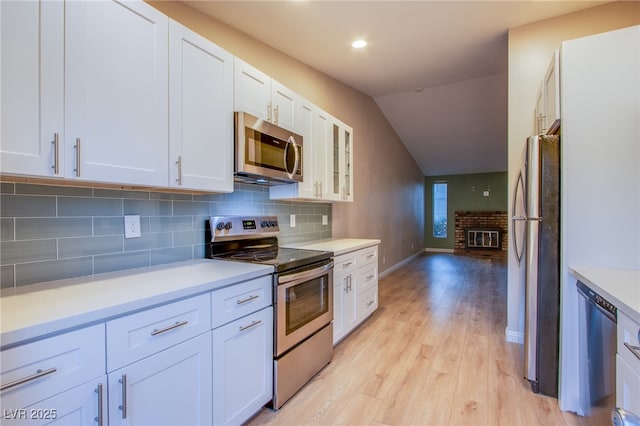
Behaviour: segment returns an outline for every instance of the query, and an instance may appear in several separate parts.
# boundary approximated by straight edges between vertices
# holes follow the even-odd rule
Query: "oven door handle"
[[[292,274],[279,275],[278,279],[278,283],[281,284],[313,278],[323,275],[328,271],[332,269],[334,265],[333,261],[332,261],[321,267],[310,270]]]

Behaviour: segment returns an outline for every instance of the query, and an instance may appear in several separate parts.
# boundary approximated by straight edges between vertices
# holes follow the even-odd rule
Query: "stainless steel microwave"
[[[303,181],[303,167],[302,160],[303,138],[299,135],[244,112],[234,112],[235,128],[235,180],[239,182],[254,183],[268,185],[299,182]]]

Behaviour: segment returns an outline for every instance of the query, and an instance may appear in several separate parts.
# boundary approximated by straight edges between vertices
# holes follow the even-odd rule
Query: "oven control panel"
[[[211,241],[217,241],[235,239],[278,236],[279,232],[279,226],[277,216],[215,216],[210,218],[209,223],[211,235]]]

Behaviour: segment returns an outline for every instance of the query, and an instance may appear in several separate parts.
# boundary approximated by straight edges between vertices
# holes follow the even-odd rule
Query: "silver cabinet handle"
[[[369,254],[368,256],[367,254],[367,259],[369,259],[375,256],[375,254]]]
[[[127,415],[127,378],[126,374],[123,374],[118,382],[121,383],[122,395],[122,404],[118,407],[122,412],[122,419],[126,419]]]
[[[374,302],[374,300],[370,300],[367,304],[367,307],[370,307]]]
[[[182,157],[180,156],[178,156],[178,158],[176,162],[178,170],[178,175],[176,179],[177,184],[180,186],[182,185]]]
[[[46,370],[38,369],[37,372],[31,375],[5,384],[0,387],[0,391],[2,391],[15,387],[46,376],[55,373],[58,369],[54,367]]]
[[[280,106],[276,105],[273,110],[274,114],[274,124],[277,125],[279,124],[279,107]]]
[[[268,105],[267,106],[267,120],[268,122],[272,122],[272,115],[271,104],[270,104]]]
[[[74,147],[76,148],[76,167],[74,170],[76,174],[76,177],[80,177],[81,173],[81,140],[80,138],[76,138],[76,143]]]
[[[58,133],[54,133],[54,138],[52,142],[53,146],[53,154],[54,156],[52,168],[54,172],[55,175],[59,174],[59,135]]]
[[[239,332],[242,332],[249,329],[254,327],[262,323],[262,321],[260,320],[254,320],[249,324],[245,326],[240,326],[239,328]]]
[[[367,279],[368,281],[373,279],[375,275],[371,275],[367,276]]]
[[[351,261],[347,262],[342,264],[343,268],[345,268],[350,266],[354,263]]]
[[[640,346],[634,346],[626,342],[624,342],[624,344],[639,360],[640,358]]]
[[[98,423],[98,426],[103,426],[103,385],[101,382],[97,387],[95,391],[96,392],[98,396],[98,409],[97,416],[94,420]]]
[[[259,298],[259,295],[252,295],[245,299],[239,300],[236,301],[236,304],[239,305],[246,303]]]
[[[317,181],[315,182],[314,183],[314,195],[317,199],[318,195],[318,190],[319,182]]]
[[[180,327],[188,325],[188,321],[183,321],[181,322],[177,322],[172,325],[169,326],[162,329],[154,329],[151,333],[152,337],[172,330]]]

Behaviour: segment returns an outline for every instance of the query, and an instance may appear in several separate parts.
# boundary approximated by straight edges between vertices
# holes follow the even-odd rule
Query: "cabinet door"
[[[331,132],[332,128],[330,117],[327,113],[321,110],[317,109],[314,116],[313,129],[314,181],[317,182],[319,198],[324,199],[330,199],[329,195],[331,186],[330,177],[332,176],[330,172],[329,160],[332,144]]]
[[[3,404],[3,416],[1,421],[3,426],[34,425],[57,425],[64,426],[68,425],[87,426],[102,425],[107,424],[106,406],[107,402],[107,383],[106,376],[97,379],[76,387],[28,407],[16,409]]]
[[[298,115],[296,111],[299,103],[299,97],[296,93],[274,80],[271,80],[271,93],[272,123],[276,125],[294,132],[299,133],[300,127],[296,121]]]
[[[199,425],[212,424],[211,398],[212,386],[211,334],[208,332],[199,336],[143,359],[122,369],[109,373],[109,425]]]
[[[353,272],[339,275],[334,277],[334,334],[333,341],[335,345],[340,340],[354,328],[357,322],[356,311],[356,278]]]
[[[330,191],[330,199],[337,201],[353,201],[353,176],[352,172],[353,150],[353,132],[351,128],[333,117],[330,137],[331,143],[329,163]]]
[[[113,1],[67,2],[65,34],[66,45],[65,82],[65,129],[67,169],[71,176],[84,180],[147,185],[168,186],[168,18],[157,10],[141,1],[121,3]]]
[[[232,322],[212,331],[213,339],[213,425],[242,424],[257,412],[264,405],[272,399],[273,381],[273,308],[270,306],[265,309]]]
[[[169,186],[220,192],[233,192],[233,56],[206,39],[174,21],[170,21],[170,48],[169,52],[170,70],[170,143]]]
[[[235,110],[246,112],[264,120],[271,121],[273,116],[271,106],[271,78],[257,69],[237,58],[234,58],[234,100]]]
[[[536,105],[534,114],[535,116],[535,127],[534,132],[537,134],[542,134],[546,132],[546,129],[544,128],[545,120],[545,108],[544,89],[542,82],[536,96]]]
[[[616,357],[616,406],[624,409],[636,414],[640,412],[640,374],[632,369],[631,367],[619,353]]]
[[[1,1],[0,5],[1,57],[1,104],[0,169],[3,173],[45,176],[62,176],[64,155],[62,148],[64,119],[64,3],[60,1]]]
[[[546,132],[555,131],[560,124],[560,97],[559,93],[560,89],[559,70],[559,51],[556,50],[545,75],[543,83],[544,87],[544,111],[544,124],[543,126]]]

